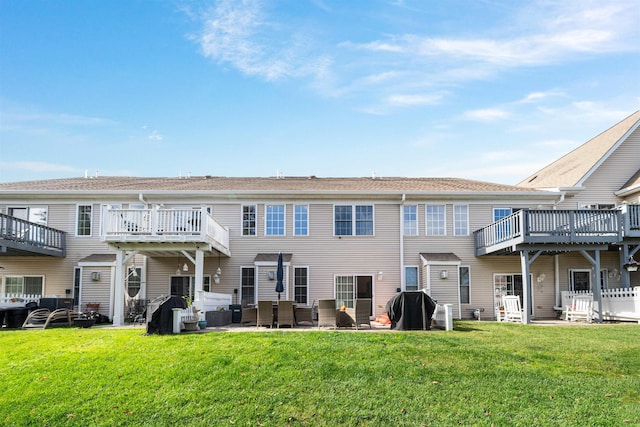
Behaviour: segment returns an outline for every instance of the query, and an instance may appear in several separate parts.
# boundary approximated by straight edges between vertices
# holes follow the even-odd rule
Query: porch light
[[[382,281],[383,279],[383,273],[381,270],[379,273],[378,271],[377,277],[378,281]]]
[[[182,268],[182,269],[184,272],[188,272],[189,268],[188,270],[188,266],[187,263],[185,263]]]

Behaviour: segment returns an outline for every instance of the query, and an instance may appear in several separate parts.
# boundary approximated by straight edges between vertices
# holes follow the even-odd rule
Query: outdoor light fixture
[[[218,267],[216,271],[216,275],[220,276],[222,273],[220,265],[220,252],[218,252]]]
[[[379,273],[378,271],[377,278],[380,281],[384,280],[383,279],[383,273],[381,270]]]
[[[188,272],[189,268],[188,270],[188,266],[187,263],[185,263],[182,268],[182,269],[184,272]]]
[[[441,270],[440,273],[440,278],[443,279],[447,279],[448,277],[448,270]]]

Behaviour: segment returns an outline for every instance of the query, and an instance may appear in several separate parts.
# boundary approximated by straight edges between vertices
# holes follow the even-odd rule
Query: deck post
[[[523,324],[530,324],[531,291],[530,282],[530,270],[529,253],[525,250],[520,251],[521,257],[521,263],[523,286]]]

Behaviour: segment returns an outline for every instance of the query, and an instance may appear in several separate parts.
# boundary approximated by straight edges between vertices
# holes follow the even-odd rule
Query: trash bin
[[[21,328],[24,322],[28,316],[29,310],[25,307],[15,307],[15,308],[6,309],[5,318],[7,328],[12,329],[16,329]]]
[[[239,304],[233,304],[229,305],[229,307],[230,312],[231,310],[232,316],[232,323],[241,323],[242,311],[241,305]]]

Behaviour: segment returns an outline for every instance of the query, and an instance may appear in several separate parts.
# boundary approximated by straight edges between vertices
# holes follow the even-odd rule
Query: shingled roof
[[[293,193],[297,192],[342,193],[347,192],[381,194],[387,193],[412,192],[472,193],[477,192],[502,193],[534,193],[532,189],[508,185],[456,178],[408,178],[396,177],[374,178],[334,178],[300,177],[266,178],[197,176],[188,178],[148,177],[102,177],[59,179],[5,183],[0,183],[0,194],[17,192],[36,193],[74,193],[103,192],[124,193],[149,192],[167,193],[176,192],[202,192],[223,193],[246,192],[274,192]]]
[[[612,152],[621,143],[623,139],[640,125],[640,109],[623,120],[554,162],[528,177],[517,185],[522,187],[543,189],[542,188],[576,187],[593,172],[596,165]]]

